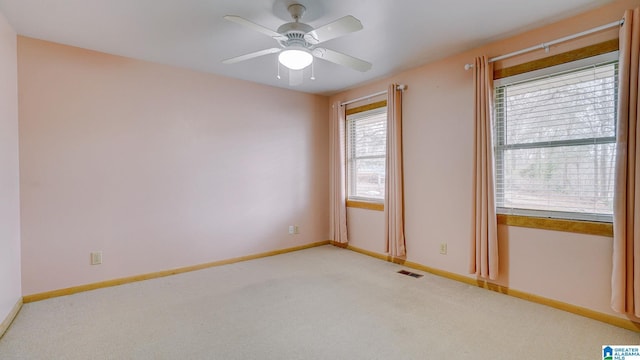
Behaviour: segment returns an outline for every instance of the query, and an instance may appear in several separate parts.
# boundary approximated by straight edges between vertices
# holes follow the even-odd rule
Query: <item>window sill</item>
[[[346,202],[346,206],[348,207],[365,209],[379,211],[384,211],[384,203],[371,202],[363,201],[347,200]]]
[[[613,237],[613,224],[604,222],[595,222],[561,219],[543,218],[515,215],[497,214],[497,223],[504,225],[540,229],[586,234]]]

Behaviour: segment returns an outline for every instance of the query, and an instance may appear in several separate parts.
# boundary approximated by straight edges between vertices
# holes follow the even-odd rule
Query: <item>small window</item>
[[[381,107],[370,109],[364,111],[347,113],[347,167],[348,199],[358,201],[383,202],[385,194],[385,169],[386,147],[386,125],[387,119],[386,102],[382,102]]]
[[[500,80],[496,82],[495,93],[496,122],[495,127],[496,187],[497,212],[501,213],[594,221],[612,221],[613,204],[617,90],[617,53],[563,65],[559,68],[546,69],[547,74],[542,75],[538,72]]]

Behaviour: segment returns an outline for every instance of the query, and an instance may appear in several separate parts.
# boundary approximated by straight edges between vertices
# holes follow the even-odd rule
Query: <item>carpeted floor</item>
[[[640,344],[640,334],[554,309],[427,274],[419,279],[395,273],[403,267],[331,246],[322,247],[157,279],[26,304],[11,327],[0,341],[0,359],[582,359],[600,359],[602,344]]]

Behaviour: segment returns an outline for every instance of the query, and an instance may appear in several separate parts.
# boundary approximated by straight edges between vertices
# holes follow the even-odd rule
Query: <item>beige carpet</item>
[[[427,274],[418,279],[395,273],[403,267],[330,246],[325,246],[297,252],[158,279],[61,297],[25,305],[16,320],[0,342],[0,359],[523,359],[600,359],[602,344],[640,344],[640,334],[561,311]]]

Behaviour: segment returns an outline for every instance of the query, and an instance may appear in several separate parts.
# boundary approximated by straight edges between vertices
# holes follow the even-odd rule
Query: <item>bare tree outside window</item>
[[[386,146],[386,107],[384,107],[347,116],[347,158],[348,195],[349,199],[378,201],[384,200],[385,190],[385,168]]]
[[[497,207],[503,209],[521,209],[547,212],[552,216],[555,211],[558,217],[596,219],[610,218],[612,214],[615,138],[617,63],[613,62],[517,83],[496,87],[496,173]]]

